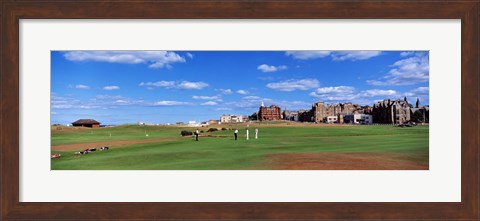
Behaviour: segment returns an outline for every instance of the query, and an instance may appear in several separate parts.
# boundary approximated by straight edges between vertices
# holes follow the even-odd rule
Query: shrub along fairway
[[[174,126],[147,126],[129,125],[106,128],[91,129],[79,128],[52,129],[52,154],[58,153],[63,154],[61,158],[51,160],[52,170],[202,170],[309,169],[428,169],[428,126],[405,127],[362,125],[350,125],[346,126],[301,124],[297,123],[270,123],[266,124],[250,123],[250,141],[245,139],[245,124],[215,125],[220,131],[206,132],[209,128],[198,128],[204,131],[196,142],[193,136],[183,137],[179,135],[182,130],[194,131],[196,128],[185,128]],[[96,146],[97,151],[85,155],[74,155],[74,151],[79,151]],[[235,142],[232,128],[239,128],[239,139]],[[254,127],[259,127],[259,139],[254,139]],[[109,151],[98,151],[99,146],[110,146]],[[230,129],[222,131],[221,126]]]

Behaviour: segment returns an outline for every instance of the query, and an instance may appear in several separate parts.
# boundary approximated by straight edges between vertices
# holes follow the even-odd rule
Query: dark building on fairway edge
[[[72,123],[72,126],[78,127],[82,127],[99,128],[101,123],[93,119],[80,119]]]

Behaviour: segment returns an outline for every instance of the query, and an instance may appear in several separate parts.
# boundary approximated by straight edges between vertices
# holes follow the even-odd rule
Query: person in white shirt
[[[258,139],[258,128],[256,128],[254,129],[255,135],[255,139]]]
[[[195,136],[197,142],[198,140],[199,132],[198,127],[195,132]]]
[[[234,134],[235,140],[237,140],[238,131],[239,130],[235,129]]]
[[[249,140],[249,131],[247,127],[246,130],[246,140]]]

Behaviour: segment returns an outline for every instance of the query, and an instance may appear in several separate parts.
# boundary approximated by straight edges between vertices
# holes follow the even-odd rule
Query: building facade
[[[373,107],[372,111],[373,119],[373,123],[388,124],[402,124],[410,122],[411,118],[411,107],[407,100],[406,96],[403,100],[390,100],[390,99],[377,102]]]
[[[270,107],[266,107],[262,105],[259,109],[258,114],[258,120],[263,121],[280,120],[282,119],[281,114],[281,108],[275,105],[271,105]]]
[[[357,124],[372,124],[373,122],[373,116],[368,114],[349,114],[344,116],[344,123]]]
[[[77,127],[82,127],[99,128],[101,123],[93,119],[80,119],[72,123],[72,126]]]
[[[220,123],[238,123],[247,122],[248,120],[248,116],[236,115],[232,115],[228,114],[226,115],[222,115],[220,118]]]
[[[338,116],[328,116],[327,119],[326,123],[338,123]]]

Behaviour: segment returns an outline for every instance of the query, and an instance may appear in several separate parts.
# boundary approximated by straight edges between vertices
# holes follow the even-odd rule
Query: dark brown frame
[[[0,92],[1,100],[0,130],[1,140],[1,219],[9,220],[26,219],[166,219],[353,219],[453,219],[480,220],[479,208],[479,32],[480,4],[478,0],[451,1],[384,1],[370,0],[362,2],[351,0],[333,2],[329,1],[320,2],[266,1],[232,1],[224,2],[207,0],[191,2],[187,1],[114,1],[36,0],[0,0],[1,16],[0,30],[1,34]],[[33,19],[172,19],[231,19],[235,18],[250,19],[310,19],[314,18],[323,19],[462,19],[461,38],[462,43],[461,78],[462,89],[461,126],[462,131],[461,140],[461,203],[254,203],[74,203],[19,203],[19,19]]]

